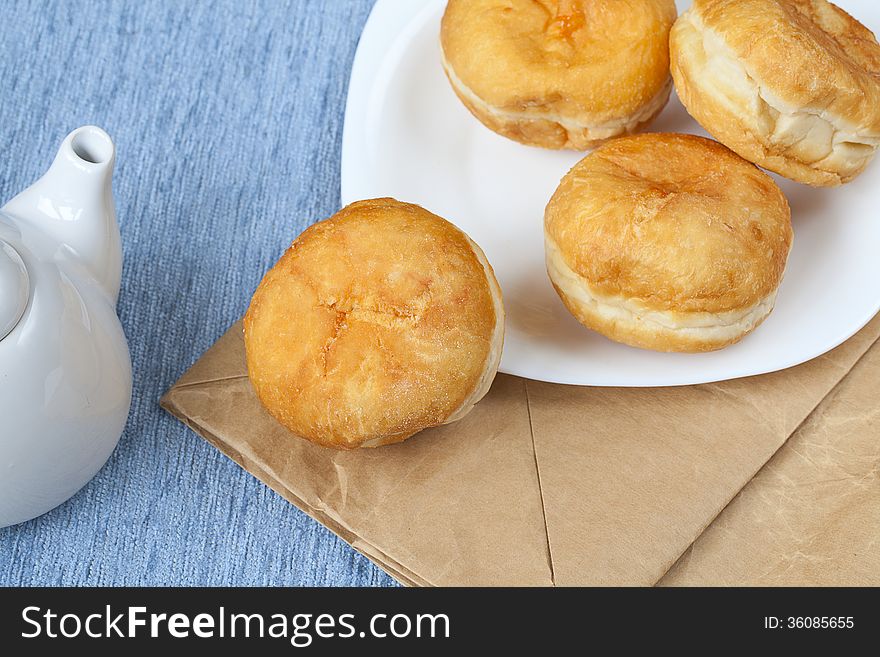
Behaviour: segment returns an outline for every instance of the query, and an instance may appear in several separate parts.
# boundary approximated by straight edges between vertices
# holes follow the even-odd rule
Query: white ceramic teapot
[[[98,127],[86,126],[67,135],[49,171],[40,180],[0,209],[0,527],[18,523],[45,513],[69,498],[89,481],[109,458],[124,428],[130,404],[132,384],[129,350],[115,310],[121,279],[121,245],[110,184],[116,149],[108,135]]]

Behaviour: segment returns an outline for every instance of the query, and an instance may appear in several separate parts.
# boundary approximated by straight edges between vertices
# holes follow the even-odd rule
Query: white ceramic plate
[[[547,382],[602,386],[664,386],[702,383],[777,371],[819,356],[854,335],[880,308],[880,162],[851,184],[835,189],[814,189],[776,178],[791,202],[795,232],[794,245],[774,312],[755,332],[733,347],[707,354],[661,354],[620,345],[582,327],[565,309],[548,281],[543,260],[543,210],[561,177],[584,154],[548,151],[523,146],[492,133],[471,116],[454,95],[441,69],[438,33],[445,0],[378,0],[365,28],[354,63],[346,113],[342,165],[342,200],[346,203],[365,198],[388,196],[419,204],[455,223],[482,246],[495,270],[503,291],[508,320],[501,371]],[[706,134],[674,97],[651,130]],[[874,0],[838,0],[838,4],[874,29],[880,27],[880,4]],[[680,12],[691,3],[678,2]]]

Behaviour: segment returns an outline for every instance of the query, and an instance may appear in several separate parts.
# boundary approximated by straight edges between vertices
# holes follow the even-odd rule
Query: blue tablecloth
[[[357,41],[373,0],[227,0],[223,2],[165,0],[5,1],[0,5],[0,90],[0,196],[4,201],[31,183],[48,167],[62,138],[73,128],[91,123],[104,127],[117,143],[118,161],[114,185],[124,244],[125,268],[119,311],[131,347],[135,376],[132,413],[117,451],[95,480],[70,501],[40,519],[0,531],[0,585],[391,585],[393,581],[341,541],[242,470],[159,408],[157,399],[245,310],[251,294],[264,272],[302,229],[338,210],[340,148],[347,83]]]

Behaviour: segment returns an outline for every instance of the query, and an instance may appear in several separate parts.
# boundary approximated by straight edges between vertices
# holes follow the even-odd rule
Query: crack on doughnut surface
[[[352,299],[334,299],[323,301],[319,301],[317,305],[345,315],[346,318],[389,328],[399,329],[408,328],[418,323],[427,308],[428,302],[424,293],[411,304],[417,306],[416,310],[409,310],[379,301],[365,304]]]
[[[332,331],[321,350],[321,359],[323,374],[325,378],[328,373],[328,357],[339,336],[343,329],[347,328],[346,318],[347,320],[347,312],[337,310]]]

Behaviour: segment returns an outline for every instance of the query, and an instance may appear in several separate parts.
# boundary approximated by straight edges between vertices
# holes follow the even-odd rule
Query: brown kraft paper
[[[355,547],[398,580],[410,585],[609,585],[878,582],[878,521],[876,413],[871,394],[880,372],[880,317],[838,348],[808,363],[772,374],[698,386],[640,389],[560,386],[500,374],[486,398],[460,422],[426,431],[400,445],[343,453],[312,445],[285,430],[260,406],[247,379],[240,323],[235,325],[164,395],[161,405],[259,479]],[[840,524],[856,534],[862,557],[845,554]],[[800,486],[811,487],[805,499]]]

